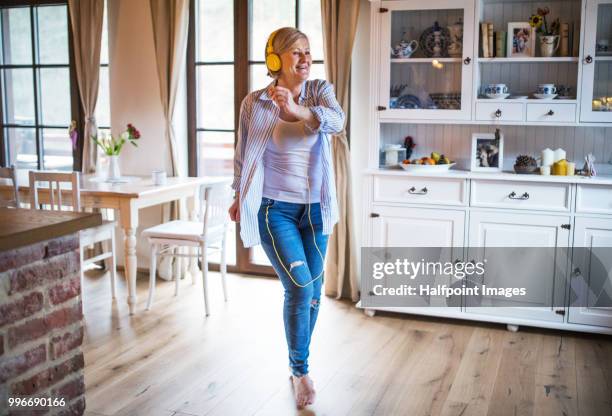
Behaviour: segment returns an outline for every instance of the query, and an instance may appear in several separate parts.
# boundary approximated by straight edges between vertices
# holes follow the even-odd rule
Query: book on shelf
[[[493,23],[488,23],[488,41],[489,57],[494,57],[495,55],[495,49],[494,36]]]
[[[489,56],[488,41],[488,25],[486,22],[482,22],[480,26],[481,26],[480,35],[480,40],[481,54],[483,58],[488,58]]]
[[[569,41],[569,25],[566,21],[560,24],[560,38],[559,55],[563,57],[570,56]]]
[[[495,55],[497,57],[505,57],[506,55],[505,46],[506,48],[506,32],[502,31],[497,31],[499,32],[495,32],[495,40],[496,44]]]

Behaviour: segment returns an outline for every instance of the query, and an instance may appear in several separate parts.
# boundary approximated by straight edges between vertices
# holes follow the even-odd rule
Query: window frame
[[[8,166],[9,161],[8,148],[8,139],[5,135],[6,128],[19,128],[34,129],[35,135],[37,158],[37,169],[42,169],[44,161],[44,148],[42,130],[46,128],[63,128],[67,130],[69,126],[51,125],[40,123],[40,79],[39,70],[46,68],[67,68],[69,72],[70,88],[71,120],[76,120],[79,133],[79,138],[76,149],[72,149],[73,170],[81,170],[81,159],[83,143],[83,123],[84,117],[80,102],[76,72],[74,63],[73,36],[70,20],[70,12],[67,0],[4,0],[0,9],[6,9],[18,7],[28,7],[30,15],[31,45],[32,51],[32,64],[26,64],[0,64],[0,70],[11,69],[32,69],[32,75],[35,119],[33,125],[24,125],[5,123],[2,101],[6,102],[3,82],[0,82],[0,96],[5,97],[0,103],[0,166]],[[38,22],[36,16],[36,6],[52,6],[61,5],[66,6],[68,37],[68,64],[44,64],[36,63],[36,58],[39,54],[38,33]],[[1,26],[4,31],[4,25]]]

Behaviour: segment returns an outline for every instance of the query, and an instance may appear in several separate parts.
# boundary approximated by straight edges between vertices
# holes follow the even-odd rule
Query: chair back
[[[20,208],[19,191],[16,176],[16,169],[14,165],[10,167],[0,167],[0,178],[10,179],[12,181],[13,191],[13,199],[4,200],[0,198],[0,207],[9,207]]]
[[[74,172],[29,171],[30,200],[32,209],[39,209],[41,204],[48,205],[50,210],[57,210],[61,211],[66,205],[63,200],[63,196],[68,198],[73,211],[77,212],[81,210],[80,197],[79,172]],[[61,184],[70,184],[70,189],[66,186]],[[38,191],[45,191],[40,193],[40,196]]]
[[[200,205],[201,209],[200,216],[203,222],[203,235],[207,235],[208,230],[221,226],[226,226],[229,222],[229,216],[228,211],[233,201],[233,191],[231,187],[224,183],[203,187],[205,192],[200,192],[204,199]]]

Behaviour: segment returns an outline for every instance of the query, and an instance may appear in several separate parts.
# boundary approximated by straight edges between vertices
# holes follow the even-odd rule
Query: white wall
[[[122,175],[150,175],[151,171],[158,169],[170,170],[171,166],[169,146],[164,136],[164,118],[160,97],[151,18],[148,0],[108,0],[108,15],[111,121],[113,134],[117,134],[124,130],[127,123],[133,123],[141,132],[139,147],[127,146],[122,150],[120,160]],[[187,174],[187,126],[185,80],[182,80],[182,89],[177,98],[177,107],[175,115],[175,126],[183,173]],[[161,222],[161,207],[151,207],[140,211],[140,221],[138,233],[143,229]],[[139,267],[148,268],[148,244],[139,237],[137,254]],[[121,252],[123,245],[119,244]]]
[[[351,74],[350,143],[353,199],[355,240],[358,248],[357,252],[358,272],[360,265],[360,252],[362,233],[362,221],[363,215],[362,196],[363,188],[362,183],[363,171],[368,162],[368,142],[369,138],[370,98],[369,87],[370,65],[369,57],[370,43],[370,4],[368,0],[360,0],[360,8],[358,24],[352,58]]]

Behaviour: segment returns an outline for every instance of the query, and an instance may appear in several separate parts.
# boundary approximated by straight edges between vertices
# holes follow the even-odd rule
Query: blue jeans
[[[258,220],[261,243],[284,288],[284,303],[283,316],[291,370],[294,375],[300,376],[308,373],[309,345],[318,314],[322,285],[324,278],[323,274],[324,260],[329,236],[322,233],[322,220],[320,203],[302,204],[279,201],[263,197],[258,214]],[[309,220],[308,209],[309,205],[312,229]]]

